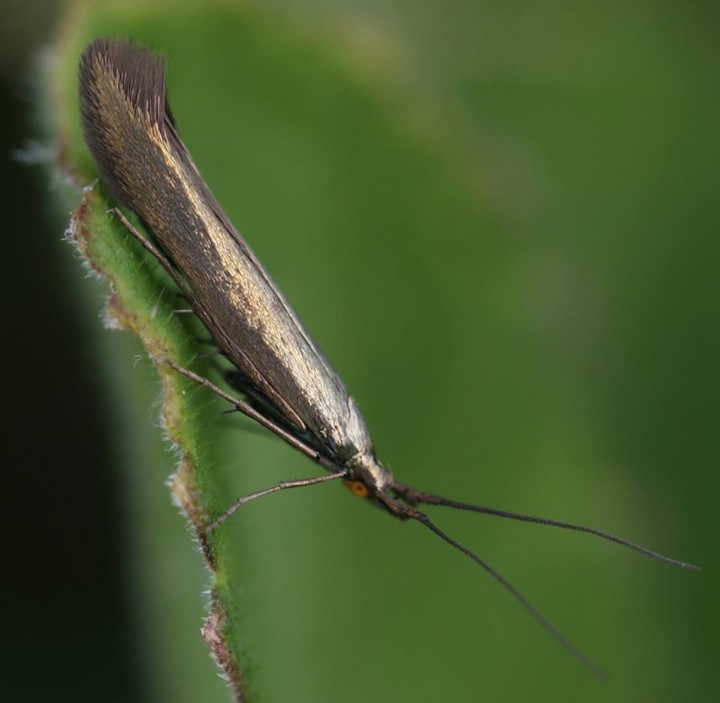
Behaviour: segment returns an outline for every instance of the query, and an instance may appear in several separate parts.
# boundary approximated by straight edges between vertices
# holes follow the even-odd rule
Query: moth
[[[322,467],[328,474],[282,483],[241,498],[205,527],[208,532],[218,528],[233,512],[250,501],[275,492],[340,479],[358,496],[402,521],[416,521],[481,566],[509,592],[557,640],[588,667],[599,672],[517,589],[480,557],[442,531],[419,506],[441,506],[588,533],[682,568],[700,570],[696,566],[666,557],[637,544],[593,528],[474,505],[423,492],[401,482],[378,460],[364,419],[338,375],[310,337],[290,305],[213,197],[179,136],[166,93],[164,57],[134,43],[102,38],[93,41],[83,52],[79,68],[79,96],[84,137],[102,178],[117,201],[136,214],[152,236],[152,241],[138,231],[119,210],[115,211],[121,222],[163,266],[232,367],[224,376],[229,386],[243,397],[233,396],[208,379],[167,359],[164,363],[231,403],[234,409],[250,417]]]

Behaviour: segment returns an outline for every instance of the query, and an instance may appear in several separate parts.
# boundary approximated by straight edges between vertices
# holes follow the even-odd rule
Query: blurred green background
[[[362,407],[381,458],[406,482],[450,497],[597,526],[706,567],[702,576],[682,572],[587,537],[477,516],[434,511],[436,522],[498,568],[612,679],[602,685],[572,660],[485,574],[417,526],[396,523],[333,485],[271,498],[248,507],[226,527],[237,549],[237,633],[250,663],[251,701],[716,701],[720,680],[717,544],[719,386],[716,312],[720,299],[718,38],[718,6],[703,2],[510,3],[458,0],[443,3],[279,1],[194,10],[191,3],[163,4],[146,13],[96,2],[99,12],[66,17],[56,3],[2,4],[2,153],[39,154],[25,141],[37,135],[27,59],[52,37],[109,32],[144,40],[168,55],[171,99],[182,136],[216,196],[293,304]],[[43,170],[3,157],[5,386],[7,578],[3,580],[3,688],[8,700],[208,701],[229,699],[199,635],[207,576],[163,483],[174,463],[157,430],[158,384],[130,336],[100,329],[103,288],[88,280],[61,236],[65,226]],[[218,418],[216,469],[230,496],[311,473],[312,466],[277,441],[237,428],[238,418]]]

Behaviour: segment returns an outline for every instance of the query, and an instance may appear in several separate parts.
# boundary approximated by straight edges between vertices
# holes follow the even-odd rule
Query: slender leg
[[[192,296],[187,289],[187,287],[170,261],[154,244],[140,233],[117,207],[110,210],[113,214],[130,234],[148,251],[154,256],[167,272],[183,294],[188,300],[192,300]]]
[[[207,379],[179,365],[168,359],[159,360],[185,377],[197,383],[231,404],[236,409],[278,436],[295,449],[334,474],[345,473],[329,459],[274,421],[264,415],[248,403],[227,393]]]
[[[222,350],[216,349],[214,350],[197,354],[192,358],[196,361],[200,361],[210,359],[223,354]]]
[[[339,478],[343,477],[343,473],[335,473],[326,475],[304,479],[288,481],[284,481],[272,487],[246,495],[240,498],[230,507],[208,525],[205,529],[206,534],[211,533],[241,507],[246,504],[254,500],[283,490],[319,484]]]
[[[209,534],[242,506],[258,498],[286,489],[318,484],[323,482],[345,477],[345,471],[272,420],[263,415],[246,402],[234,397],[227,393],[207,379],[167,359],[161,361],[180,374],[202,386],[233,405],[235,409],[252,419],[284,440],[294,448],[301,452],[332,473],[328,475],[298,480],[282,482],[276,486],[241,497],[229,508],[207,526],[204,533]]]

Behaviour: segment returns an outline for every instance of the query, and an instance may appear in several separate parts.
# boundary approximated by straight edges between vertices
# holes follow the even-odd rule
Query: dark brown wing
[[[144,221],[188,283],[196,311],[229,359],[300,431],[311,433],[339,459],[372,449],[363,418],[335,372],[311,340],[297,316],[210,193],[178,135],[166,97],[164,60],[149,50],[128,42],[98,39],[84,51],[80,64],[80,106],[86,140],[103,178],[117,198]]]

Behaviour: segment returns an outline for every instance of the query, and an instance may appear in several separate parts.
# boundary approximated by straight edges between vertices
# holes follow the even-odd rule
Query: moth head
[[[387,490],[393,483],[392,473],[378,461],[372,452],[356,453],[345,465],[347,477],[344,483],[354,496],[364,499],[372,499],[385,494]]]

